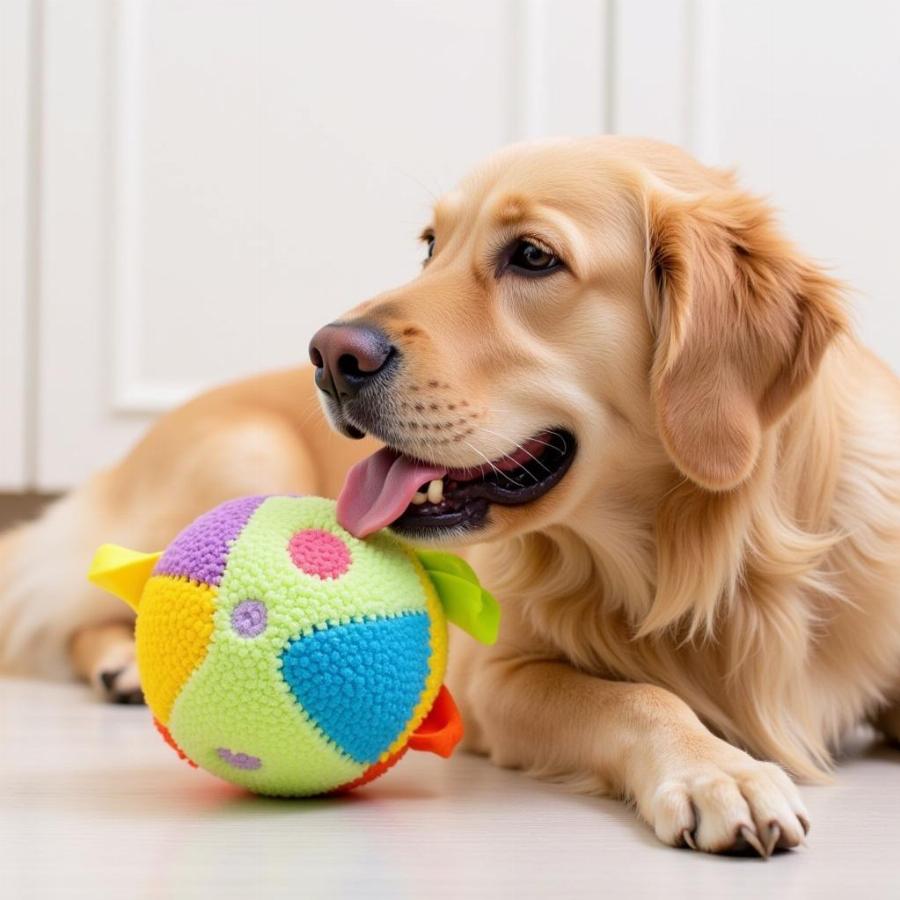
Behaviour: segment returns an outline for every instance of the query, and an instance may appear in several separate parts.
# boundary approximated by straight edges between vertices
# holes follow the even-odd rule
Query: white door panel
[[[27,186],[31,175],[28,158],[30,129],[28,80],[31,61],[31,20],[28,0],[6,0],[0,7],[0,491],[20,490],[27,485],[28,465],[26,455],[29,414],[27,403],[27,297],[30,286],[28,240],[30,223]]]

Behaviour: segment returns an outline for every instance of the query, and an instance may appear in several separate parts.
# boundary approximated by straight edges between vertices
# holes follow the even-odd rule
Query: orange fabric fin
[[[424,720],[409,738],[408,745],[413,750],[431,752],[446,758],[450,757],[463,735],[463,723],[456,704],[446,686],[441,685],[433,706]]]

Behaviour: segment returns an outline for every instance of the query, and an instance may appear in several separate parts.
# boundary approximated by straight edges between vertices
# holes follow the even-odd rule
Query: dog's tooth
[[[412,497],[411,503],[415,505],[421,505],[425,503],[428,499],[427,493],[417,492]]]
[[[443,499],[443,479],[435,479],[430,482],[427,491],[427,500],[434,505],[439,504]]]

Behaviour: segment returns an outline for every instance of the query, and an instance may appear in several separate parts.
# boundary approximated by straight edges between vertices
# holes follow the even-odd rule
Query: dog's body
[[[609,138],[513,148],[498,156],[439,204],[428,239],[435,252],[421,278],[354,311],[349,320],[388,335],[400,364],[366,388],[370,400],[340,399],[328,409],[342,430],[371,432],[409,457],[463,468],[506,456],[530,435],[558,426],[577,438],[578,454],[559,484],[525,507],[491,505],[489,518],[467,535],[475,566],[505,608],[501,641],[489,651],[459,640],[452,655],[451,683],[462,704],[471,746],[505,764],[632,799],[663,840],[717,851],[745,841],[763,852],[800,843],[808,823],[795,788],[774,762],[803,778],[820,778],[843,731],[875,715],[888,736],[900,738],[900,392],[897,379],[849,335],[836,285],[781,239],[765,205],[737,189],[731,178],[660,144]],[[126,460],[62,502],[41,521],[0,541],[0,649],[6,667],[60,669],[71,655],[79,674],[115,684],[131,650],[120,609],[82,582],[91,550],[105,539],[156,550],[195,515],[229,496],[274,492],[338,493],[345,470],[373,447],[331,435],[317,414],[309,370],[271,375],[217,391],[164,418]],[[524,271],[516,264],[523,242],[541,267]]]

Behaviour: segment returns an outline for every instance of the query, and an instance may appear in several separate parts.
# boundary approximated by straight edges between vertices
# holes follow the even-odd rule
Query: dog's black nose
[[[355,397],[366,383],[385,369],[395,356],[395,349],[386,335],[379,330],[370,326],[333,323],[319,330],[313,337],[309,347],[310,359],[316,368],[315,379],[316,385],[324,392],[339,402]]]

